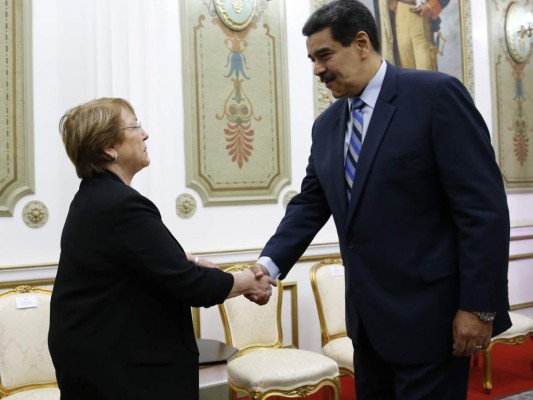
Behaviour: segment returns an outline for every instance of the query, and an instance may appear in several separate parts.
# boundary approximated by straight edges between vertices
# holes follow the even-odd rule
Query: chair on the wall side
[[[347,336],[345,317],[345,279],[344,275],[345,269],[341,259],[326,259],[316,264],[311,268],[310,273],[311,284],[318,312],[321,330],[322,349],[324,354],[337,362],[341,373],[354,377],[353,352],[353,347],[352,342]]]
[[[59,400],[60,394],[56,381],[55,370],[49,353],[47,340],[49,320],[51,291],[27,286],[20,286],[13,289],[0,293],[0,399],[5,400]]]
[[[262,400],[274,396],[297,398],[305,397],[324,388],[324,395],[329,394],[336,400],[340,398],[339,370],[335,361],[319,353],[293,348],[282,348],[281,310],[283,291],[282,283],[278,281],[278,288],[274,287],[272,295],[267,305],[261,306],[251,302],[242,296],[229,299],[219,306],[227,343],[240,350],[227,364],[229,399],[235,399],[238,392],[245,393],[252,400]],[[233,273],[238,273],[251,265],[238,264],[224,270]]]
[[[512,325],[509,329],[493,337],[488,348],[482,352],[483,356],[483,386],[486,393],[490,394],[493,386],[492,381],[492,363],[491,354],[493,346],[497,344],[518,345],[522,344],[529,338],[533,339],[533,318],[527,317],[516,312],[510,312],[510,314]],[[530,365],[533,372],[533,352],[530,361]],[[473,360],[476,362],[477,358]]]

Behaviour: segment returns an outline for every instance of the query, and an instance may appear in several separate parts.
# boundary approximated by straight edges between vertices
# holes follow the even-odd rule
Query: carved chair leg
[[[493,344],[491,343],[487,349],[483,351],[483,386],[487,394],[491,393],[492,386],[491,367],[491,352]]]

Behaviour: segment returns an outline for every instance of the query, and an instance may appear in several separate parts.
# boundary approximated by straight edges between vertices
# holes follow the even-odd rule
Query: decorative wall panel
[[[290,182],[290,163],[288,109],[286,82],[285,27],[284,0],[202,0],[181,2],[181,16],[183,55],[183,67],[187,184],[199,193],[205,205],[276,202],[281,188]]]
[[[2,5],[0,15],[0,216],[11,216],[16,203],[24,195],[33,193],[34,187],[32,114],[31,103],[31,59],[31,34],[30,5],[29,1],[17,0],[0,0]]]
[[[533,185],[533,155],[531,151],[533,128],[533,68],[531,64],[532,57],[533,23],[533,0],[488,0],[489,15],[491,62],[491,70],[493,77],[493,128],[494,144],[497,150],[499,163],[507,189],[531,189]]]

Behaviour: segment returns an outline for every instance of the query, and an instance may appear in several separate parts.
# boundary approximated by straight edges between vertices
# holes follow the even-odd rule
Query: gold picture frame
[[[32,86],[31,71],[31,3],[27,0],[4,0],[5,8],[0,14],[0,57],[3,61],[0,65],[0,96],[2,100],[0,104],[0,167],[0,216],[12,216],[14,207],[19,199],[23,196],[34,192],[33,134],[31,91]]]

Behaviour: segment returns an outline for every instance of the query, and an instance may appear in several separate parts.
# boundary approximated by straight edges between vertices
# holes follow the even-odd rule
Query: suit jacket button
[[[349,243],[348,246],[349,249],[354,249],[355,247],[354,243]]]

